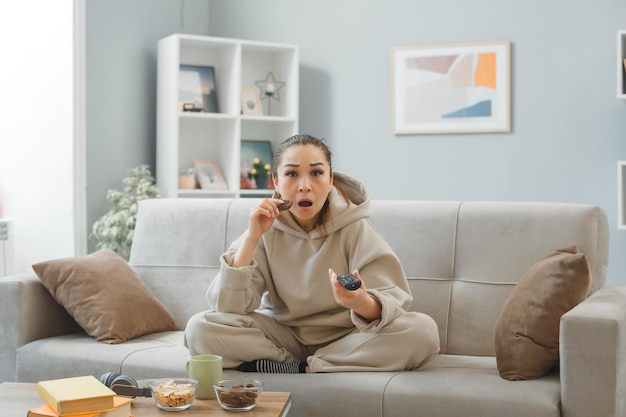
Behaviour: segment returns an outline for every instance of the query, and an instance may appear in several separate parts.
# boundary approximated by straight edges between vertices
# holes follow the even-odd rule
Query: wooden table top
[[[0,404],[2,404],[2,417],[26,417],[28,410],[41,406],[45,402],[37,395],[37,383],[23,383],[5,382],[0,384]],[[151,398],[134,398],[131,408],[134,417],[153,417],[157,416],[180,417],[202,416],[221,417],[233,417],[236,413],[229,412],[222,409],[216,400],[195,400],[192,406],[187,410],[176,412],[169,412],[158,409]],[[248,412],[242,413],[242,417],[286,417],[291,404],[291,394],[287,392],[262,392],[257,405],[254,409]]]

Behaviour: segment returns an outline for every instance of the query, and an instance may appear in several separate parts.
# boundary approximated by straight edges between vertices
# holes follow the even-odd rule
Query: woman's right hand
[[[279,199],[266,198],[261,201],[250,209],[249,221],[249,225],[246,237],[245,237],[241,246],[235,255],[232,262],[232,266],[236,268],[251,265],[253,261],[254,248],[263,234],[268,231],[280,213],[278,207],[283,201]]]
[[[283,201],[279,199],[267,198],[262,200],[251,208],[249,219],[249,237],[258,239],[266,232],[270,229],[274,221],[276,220],[280,213],[278,205],[283,203]]]

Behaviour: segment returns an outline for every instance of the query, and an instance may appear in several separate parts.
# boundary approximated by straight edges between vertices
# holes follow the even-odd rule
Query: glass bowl
[[[163,410],[170,411],[179,411],[187,409],[192,405],[199,382],[197,380],[189,378],[165,378],[152,381],[149,385],[152,392],[152,396],[157,407]]]
[[[254,379],[240,379],[238,380],[222,380],[213,385],[218,402],[222,408],[228,411],[249,411],[255,407],[264,385],[262,381]]]

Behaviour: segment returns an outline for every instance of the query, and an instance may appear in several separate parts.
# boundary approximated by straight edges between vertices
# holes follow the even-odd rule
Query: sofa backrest
[[[371,205],[371,221],[399,256],[408,277],[414,299],[411,309],[429,314],[438,323],[442,353],[489,356],[494,356],[494,330],[500,311],[516,283],[530,266],[556,249],[575,245],[588,256],[593,278],[591,293],[604,285],[608,261],[608,222],[605,214],[598,206],[560,203],[395,201],[374,200]],[[181,329],[192,314],[207,309],[205,293],[210,282],[219,270],[219,258],[230,243],[246,229],[250,206],[255,199],[154,199],[141,201],[130,259],[130,264],[170,311]]]

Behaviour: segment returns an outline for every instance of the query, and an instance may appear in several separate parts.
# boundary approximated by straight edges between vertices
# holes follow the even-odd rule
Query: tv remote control
[[[338,276],[337,279],[344,287],[345,288],[351,291],[358,289],[361,285],[361,281],[351,274],[343,274],[345,275]]]

